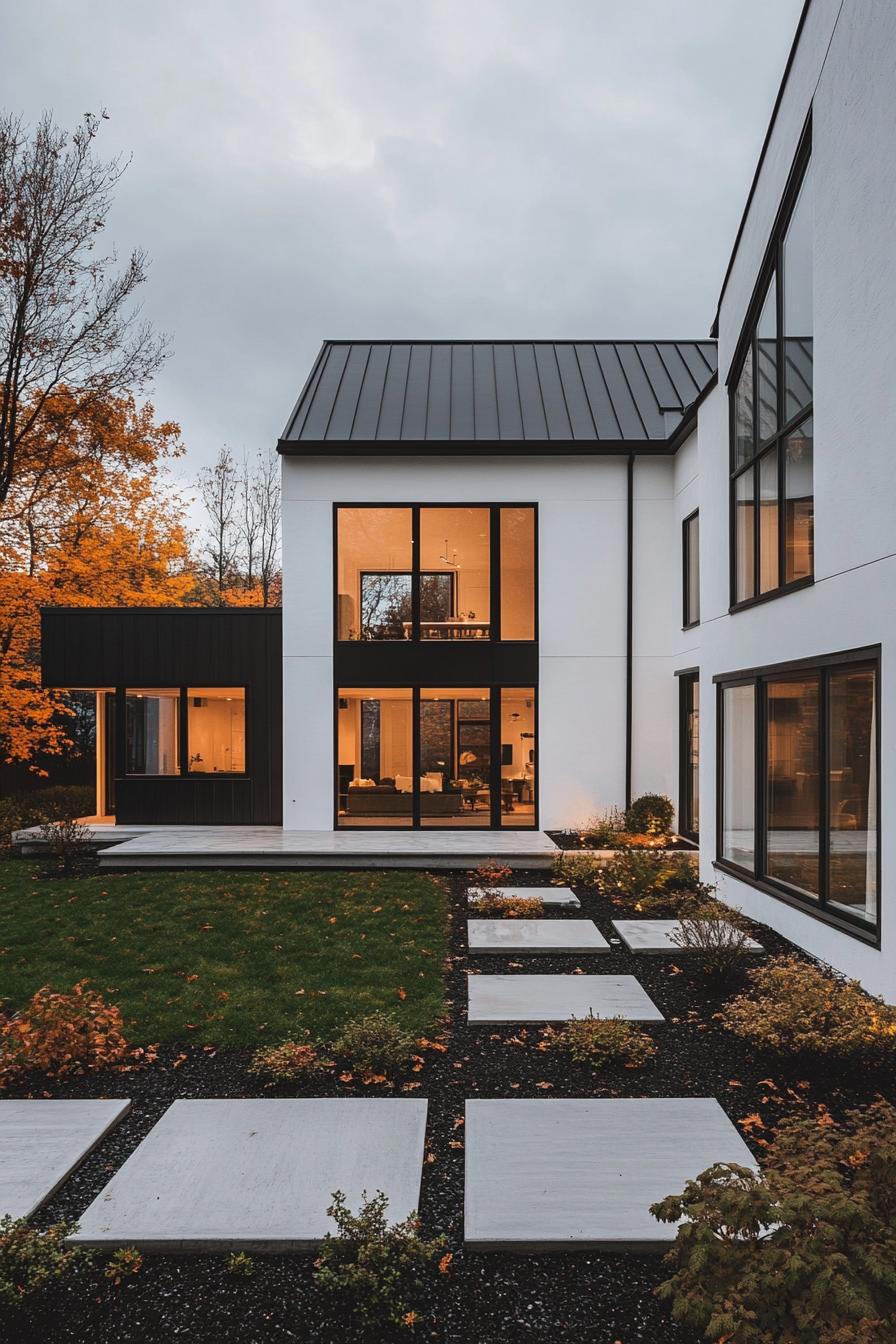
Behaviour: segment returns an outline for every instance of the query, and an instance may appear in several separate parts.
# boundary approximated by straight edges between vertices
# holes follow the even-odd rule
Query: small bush
[[[680,917],[679,928],[672,932],[672,941],[690,954],[688,961],[704,978],[714,983],[725,983],[737,976],[753,953],[749,949],[750,937],[746,921],[739,913],[717,902],[687,909]]]
[[[486,887],[495,886],[512,875],[512,868],[500,864],[494,860],[488,860],[472,871],[470,876],[474,884]]]
[[[90,786],[63,786],[59,785],[36,789],[28,792],[12,794],[0,799],[0,852],[8,851],[12,833],[50,821],[71,817],[90,816],[95,812],[95,789]]]
[[[320,1069],[321,1065],[316,1046],[306,1036],[303,1040],[293,1039],[278,1044],[262,1047],[255,1051],[249,1065],[249,1072],[275,1083],[287,1083],[300,1081],[311,1076]]]
[[[739,1344],[886,1344],[896,1338],[896,1108],[882,1100],[862,1111],[853,1111],[840,1126],[824,1111],[819,1118],[803,1115],[784,1120],[767,1151],[763,1174],[732,1164],[717,1164],[687,1184],[683,1192],[651,1206],[660,1221],[674,1223],[684,1218],[666,1262],[675,1272],[655,1290],[670,1305],[674,1321],[703,1332],[707,1339],[735,1341]]]
[[[567,1051],[575,1062],[589,1064],[597,1069],[612,1064],[620,1064],[630,1068],[643,1067],[656,1053],[656,1047],[650,1036],[629,1022],[619,1018],[600,1018],[590,1015],[583,1019],[572,1018],[567,1025],[558,1031],[551,1031],[547,1038],[550,1044]]]
[[[664,795],[644,794],[633,800],[625,812],[624,823],[625,831],[635,834],[658,835],[665,836],[671,832],[675,809],[671,800]]]
[[[72,817],[55,822],[44,822],[41,826],[41,834],[47,848],[47,860],[41,869],[42,875],[48,877],[78,877],[94,871],[96,867],[96,849],[90,830]]]
[[[862,1058],[875,1063],[896,1055],[896,1009],[867,994],[857,981],[842,980],[793,954],[776,958],[748,972],[751,990],[730,1000],[719,1013],[720,1020],[738,1036],[763,1049],[786,1055],[808,1054],[844,1060]]]
[[[347,1209],[344,1194],[336,1191],[328,1213],[337,1224],[337,1232],[326,1236],[315,1264],[315,1280],[325,1292],[338,1292],[350,1301],[358,1324],[376,1339],[384,1325],[399,1326],[413,1324],[417,1314],[410,1308],[408,1298],[422,1290],[425,1275],[443,1250],[445,1238],[424,1239],[420,1235],[420,1223],[415,1213],[404,1221],[390,1226],[386,1219],[387,1197],[380,1192],[370,1199],[363,1196],[360,1210],[356,1216]]]
[[[139,1273],[143,1266],[143,1256],[135,1246],[118,1248],[110,1257],[104,1271],[104,1276],[117,1286],[126,1278],[132,1277]]]
[[[554,857],[552,866],[554,877],[565,884],[597,885],[603,865],[601,860],[589,854],[572,851],[563,851]]]
[[[387,1073],[403,1066],[407,1061],[414,1045],[414,1038],[404,1031],[393,1013],[382,1011],[376,1011],[347,1021],[332,1044],[333,1052],[349,1060],[355,1069],[364,1073]]]
[[[80,1074],[120,1064],[129,1053],[118,1006],[107,1004],[100,993],[88,989],[86,980],[78,983],[69,994],[57,993],[47,986],[37,991],[26,1008],[14,1016],[0,1015],[0,1086],[29,1071],[39,1071],[58,1077],[73,1073]]]
[[[227,1265],[227,1272],[236,1277],[251,1277],[255,1274],[256,1268],[254,1260],[251,1256],[244,1252],[232,1252],[228,1258]]]
[[[67,1247],[64,1240],[76,1230],[74,1226],[63,1223],[55,1224],[43,1231],[31,1226],[25,1219],[15,1220],[7,1215],[0,1220],[0,1301],[16,1306],[26,1298],[40,1291],[53,1281],[61,1279],[74,1270],[88,1263],[90,1256],[79,1248]]]
[[[682,918],[695,911],[701,909],[714,900],[715,886],[698,882],[692,875],[690,885],[680,887],[676,879],[671,886],[664,885],[639,897],[636,904],[640,914],[656,917]]]
[[[483,889],[481,898],[474,903],[477,914],[488,916],[527,919],[541,918],[544,914],[544,904],[540,897],[508,896],[499,889]]]
[[[624,831],[624,814],[614,806],[590,818],[575,830],[578,834],[581,842],[595,849],[615,848],[619,842],[619,835]]]

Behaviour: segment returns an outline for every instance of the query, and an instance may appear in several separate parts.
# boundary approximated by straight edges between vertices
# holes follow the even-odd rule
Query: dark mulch
[[[568,1340],[585,1344],[698,1344],[694,1333],[674,1326],[651,1292],[665,1274],[660,1257],[576,1253],[541,1256],[464,1253],[463,1239],[463,1104],[466,1097],[715,1095],[735,1122],[756,1114],[769,1127],[789,1108],[826,1106],[835,1114],[892,1090],[892,1079],[864,1071],[839,1071],[808,1064],[794,1067],[755,1057],[712,1018],[722,998],[708,994],[681,958],[635,957],[619,945],[599,957],[537,957],[514,963],[505,957],[467,957],[465,878],[447,877],[451,892],[451,955],[447,971],[449,1018],[439,1036],[448,1051],[421,1050],[427,1065],[394,1080],[394,1090],[421,1082],[411,1095],[429,1097],[429,1123],[421,1209],[426,1234],[444,1233],[454,1261],[413,1305],[422,1317],[402,1338],[477,1344]],[[51,1340],[57,1344],[126,1344],[150,1341],[349,1341],[357,1337],[340,1302],[322,1298],[313,1283],[310,1257],[259,1257],[253,1278],[236,1278],[227,1272],[226,1257],[147,1257],[140,1274],[114,1289],[103,1278],[101,1260],[83,1279],[56,1286],[43,1296],[40,1317],[0,1325],[1,1340]],[[555,1051],[538,1051],[541,1028],[467,1028],[465,973],[494,970],[524,974],[528,971],[635,973],[666,1015],[668,1022],[648,1028],[659,1046],[654,1064],[640,1071],[614,1069],[598,1076]],[[134,1110],[64,1186],[40,1216],[43,1222],[76,1217],[176,1097],[242,1097],[264,1092],[246,1072],[249,1050],[209,1051],[195,1045],[164,1049],[159,1064],[139,1074],[86,1078],[46,1089],[46,1096],[131,1096]],[[610,918],[637,914],[580,887],[582,910],[561,917],[590,916],[608,938],[615,937]],[[281,1089],[278,1095],[366,1095],[387,1089],[340,1083],[334,1074],[306,1088]],[[770,953],[792,950],[785,940],[758,925],[755,931]],[[514,873],[515,884],[543,885],[545,873]],[[750,1143],[763,1131],[748,1127],[744,1135]]]
[[[568,851],[591,851],[596,848],[592,841],[584,834],[575,830],[545,831],[558,848]],[[669,851],[690,851],[697,852],[698,846],[680,836],[669,837],[663,848]]]

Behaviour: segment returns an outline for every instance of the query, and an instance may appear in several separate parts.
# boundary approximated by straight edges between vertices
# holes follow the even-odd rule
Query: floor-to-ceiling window
[[[763,670],[750,676],[719,680],[720,797],[718,856],[721,865],[841,926],[874,935],[879,923],[879,787],[878,658],[874,650]]]
[[[335,508],[334,683],[337,705],[336,826],[535,827],[537,818],[537,512],[534,503],[337,504]]]
[[[678,831],[687,838],[696,841],[699,837],[700,822],[699,811],[699,700],[700,696],[699,673],[686,671],[679,676],[679,702],[680,706],[679,727],[679,806]]]
[[[531,827],[535,825],[536,737],[536,700],[534,688],[483,687],[339,688],[337,696],[337,734],[338,750],[337,825],[341,827],[372,826],[403,826],[468,828]]]

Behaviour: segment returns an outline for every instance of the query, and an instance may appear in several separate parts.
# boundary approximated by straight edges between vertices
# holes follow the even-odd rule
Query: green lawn
[[[439,881],[416,871],[223,872],[181,871],[110,874],[73,881],[39,879],[32,864],[11,859],[0,864],[0,997],[6,1010],[18,1008],[43,984],[64,991],[83,978],[122,1008],[128,1039],[136,1043],[193,1041],[245,1046],[284,1039],[302,1025],[326,1040],[348,1017],[377,1008],[393,1009],[406,1027],[417,1033],[433,1025],[443,1007],[443,962],[446,951],[446,898]]]

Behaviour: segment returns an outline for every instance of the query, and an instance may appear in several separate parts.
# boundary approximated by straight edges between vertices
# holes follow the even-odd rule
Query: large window
[[[336,625],[338,641],[534,640],[536,631],[535,600],[535,506],[461,505],[399,506],[338,506],[336,521]]]
[[[814,528],[812,403],[813,399],[813,199],[808,140],[801,149],[766,264],[758,298],[741,341],[739,358],[731,382],[731,452],[732,606],[739,607],[811,581],[813,574]]]
[[[687,629],[699,623],[700,619],[699,527],[699,513],[696,511],[683,520],[682,529],[683,628]]]
[[[874,654],[836,656],[811,665],[792,665],[721,683],[719,701],[721,750],[719,860],[777,894],[781,894],[835,923],[874,930],[878,922],[878,662]]]
[[[179,714],[180,692],[176,690],[150,689],[128,689],[126,693],[126,772],[130,775],[162,776],[177,775],[180,770],[179,741]]]
[[[125,770],[129,776],[156,776],[242,774],[246,771],[245,687],[190,687],[177,689],[129,688],[125,691]]]
[[[535,826],[536,722],[534,688],[485,687],[361,688],[340,688],[337,698],[337,731],[338,753],[336,818],[338,827],[423,827],[478,828]]]

